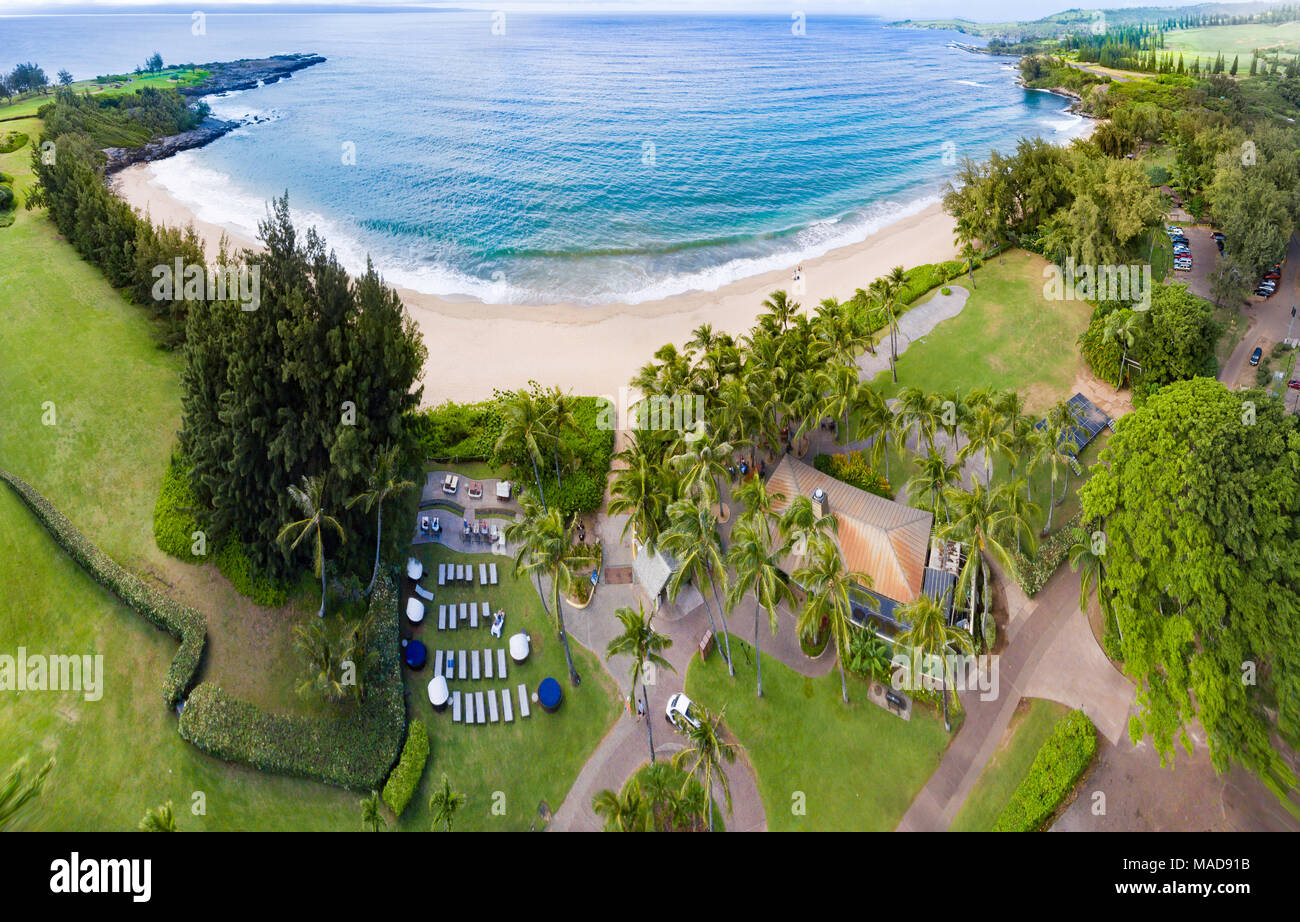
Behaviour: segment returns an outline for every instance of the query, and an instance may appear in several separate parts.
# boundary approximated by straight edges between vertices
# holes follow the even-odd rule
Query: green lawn
[[[951,831],[990,831],[1017,787],[1027,774],[1036,755],[1057,721],[1069,713],[1069,707],[1044,699],[1022,699],[993,757],[985,767],[951,826]]]
[[[886,369],[873,382],[887,398],[895,395],[900,388],[913,384],[929,391],[969,390],[980,387],[1019,391],[1032,411],[1039,411],[1071,395],[1070,387],[1084,367],[1076,342],[1091,316],[1091,306],[1084,301],[1048,300],[1044,295],[1046,259],[1018,249],[992,259],[974,273],[975,286],[961,314],[942,323],[908,347],[898,360],[899,383],[895,385]],[[971,282],[964,277],[949,284],[969,288]]]
[[[111,95],[131,93],[146,87],[181,87],[209,76],[207,71],[188,68],[166,68],[162,73],[150,75],[129,75],[127,80],[120,86],[89,80],[76,81],[69,87],[80,96],[87,92],[93,95],[107,94]],[[41,107],[54,101],[55,88],[51,87],[48,92],[17,98],[0,103],[0,120],[26,116],[34,116]],[[55,75],[47,72],[47,76],[53,79]]]
[[[817,679],[806,678],[763,653],[764,697],[756,697],[752,647],[732,634],[736,678],[728,678],[723,657],[713,656],[706,664],[693,657],[685,682],[689,696],[716,713],[726,706],[725,724],[745,749],[756,776],[769,827],[772,831],[893,830],[939,762],[948,742],[941,718],[919,706],[910,721],[903,721],[867,700],[867,683],[849,676],[850,706],[842,704],[838,671]],[[806,805],[806,815],[795,815],[794,806],[800,792]]]
[[[1195,55],[1211,61],[1221,52],[1225,55],[1227,67],[1231,65],[1234,56],[1240,56],[1238,75],[1248,75],[1252,52],[1256,49],[1283,52],[1284,57],[1300,51],[1300,21],[1277,24],[1254,23],[1250,24],[1218,26],[1169,32],[1166,36],[1166,51],[1185,54],[1188,66]]]
[[[569,684],[562,646],[531,582],[514,576],[512,558],[485,554],[461,554],[439,545],[423,545],[418,552],[428,574],[423,582],[436,593],[429,620],[414,632],[433,651],[445,645],[457,649],[497,649],[512,634],[527,629],[532,639],[532,654],[524,665],[508,664],[507,680],[456,681],[452,689],[483,691],[508,688],[514,697],[515,722],[471,726],[453,723],[450,708],[441,714],[434,712],[427,695],[427,683],[433,676],[432,664],[418,673],[406,672],[412,716],[421,719],[429,729],[432,747],[422,784],[402,818],[400,829],[427,830],[431,823],[428,799],[445,771],[456,790],[468,795],[468,802],[456,815],[456,829],[525,831],[539,816],[539,805],[544,802],[552,812],[558,808],[586,760],[621,712],[621,699],[614,683],[593,654],[571,641],[571,647],[582,683],[576,690]],[[487,601],[507,614],[502,640],[494,639],[486,626],[452,632],[437,632],[437,604]],[[496,586],[437,589],[438,562],[496,562],[501,583]],[[525,682],[530,695],[548,675],[559,679],[566,699],[558,712],[550,715],[535,703],[529,718],[519,716],[516,686]],[[504,814],[493,814],[494,804],[504,804]]]

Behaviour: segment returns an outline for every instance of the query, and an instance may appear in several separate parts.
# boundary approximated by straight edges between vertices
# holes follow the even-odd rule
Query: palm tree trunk
[[[842,697],[843,701],[846,705],[849,703],[843,659],[843,655],[841,654],[837,657],[839,660],[839,670],[841,679],[842,691]]]
[[[325,614],[326,602],[326,576],[325,559],[322,552],[321,561],[321,573],[322,595],[321,605],[318,613],[318,617],[323,618]]]
[[[367,599],[371,596],[377,577],[380,560],[380,552],[382,540],[382,512],[383,504],[381,499],[379,504],[377,524],[377,537],[374,567],[372,573],[372,577],[366,591]]]
[[[580,686],[581,680],[576,670],[573,660],[562,611],[562,601],[560,589],[552,576],[554,597],[559,635],[563,645],[571,684],[575,687]]]
[[[759,645],[759,610],[760,606],[756,595],[755,612],[755,630],[754,634],[755,642],[755,656],[757,675],[757,696],[762,696],[761,655]]]
[[[536,459],[530,456],[530,460],[534,471],[535,481],[538,487],[540,497],[544,511],[548,511],[544,495],[544,492],[541,484],[537,466]]]
[[[639,670],[642,678],[641,682],[643,698],[646,712],[645,716],[650,754],[650,759],[652,764],[656,762],[651,715],[648,699],[648,692],[644,680],[644,670]]]
[[[1117,378],[1117,383],[1116,388],[1118,393],[1121,388],[1124,374],[1124,367],[1127,355],[1127,345],[1124,350]]]
[[[710,572],[709,580],[713,595],[719,611],[719,615],[722,622],[724,644],[726,661],[728,666],[729,676],[734,678],[735,672],[731,653],[729,645],[729,630],[725,618],[725,610],[720,602],[715,581],[714,581]]]

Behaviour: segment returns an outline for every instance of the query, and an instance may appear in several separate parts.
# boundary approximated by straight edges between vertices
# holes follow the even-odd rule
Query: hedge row
[[[1031,559],[1024,557],[1019,551],[1012,551],[1012,556],[1015,562],[1019,576],[1019,584],[1028,597],[1032,597],[1041,589],[1066,557],[1073,542],[1073,529],[1081,523],[1081,513],[1077,513],[1072,518],[1050,536],[1039,543],[1036,555]]]
[[[180,642],[180,647],[163,681],[164,699],[171,708],[183,698],[196,679],[206,644],[206,621],[201,613],[175,601],[147,585],[102,552],[45,498],[24,481],[0,469],[0,478],[10,485],[62,548],[96,580],[136,612]]]
[[[1091,720],[1081,710],[1074,710],[1058,722],[1034,759],[1028,774],[1014,792],[1010,801],[994,824],[994,831],[1036,831],[1043,827],[1089,766],[1097,750],[1096,731]]]
[[[218,758],[243,764],[264,771],[286,774],[365,791],[380,789],[399,755],[406,723],[405,699],[401,670],[397,593],[386,574],[377,583],[371,602],[376,618],[371,642],[377,657],[368,679],[366,699],[357,705],[339,708],[336,717],[315,718],[269,713],[229,695],[208,681],[199,685],[188,698],[179,722],[180,735],[198,748]]]
[[[429,735],[426,727],[419,719],[411,721],[400,759],[383,789],[383,799],[396,816],[400,817],[419,786],[430,751]]]

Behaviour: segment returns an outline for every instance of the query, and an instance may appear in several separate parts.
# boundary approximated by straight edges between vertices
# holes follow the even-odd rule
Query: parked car
[[[1219,231],[1212,231],[1211,234],[1212,238],[1221,241],[1226,241],[1226,236],[1223,232]]]
[[[685,730],[689,727],[696,728],[700,727],[700,722],[693,709],[695,704],[683,693],[677,693],[669,699],[666,709],[666,720],[679,730]]]
[[[1300,379],[1291,379],[1288,383],[1288,387],[1292,389],[1300,390]]]
[[[1256,347],[1252,353],[1250,359],[1250,366],[1259,366],[1262,356],[1262,347]]]
[[[1262,289],[1258,288],[1254,291],[1254,295],[1258,297],[1269,298],[1276,292],[1268,289]]]

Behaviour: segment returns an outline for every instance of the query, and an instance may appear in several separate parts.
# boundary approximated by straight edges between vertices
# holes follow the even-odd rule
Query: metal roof
[[[768,480],[768,489],[775,494],[782,494],[784,499],[772,504],[778,513],[783,511],[797,495],[812,497],[814,489],[821,488],[826,496],[827,512],[838,520],[838,541],[847,569],[871,575],[873,593],[898,602],[913,602],[922,591],[933,520],[931,513],[869,493],[823,473],[787,454],[774,469]]]

